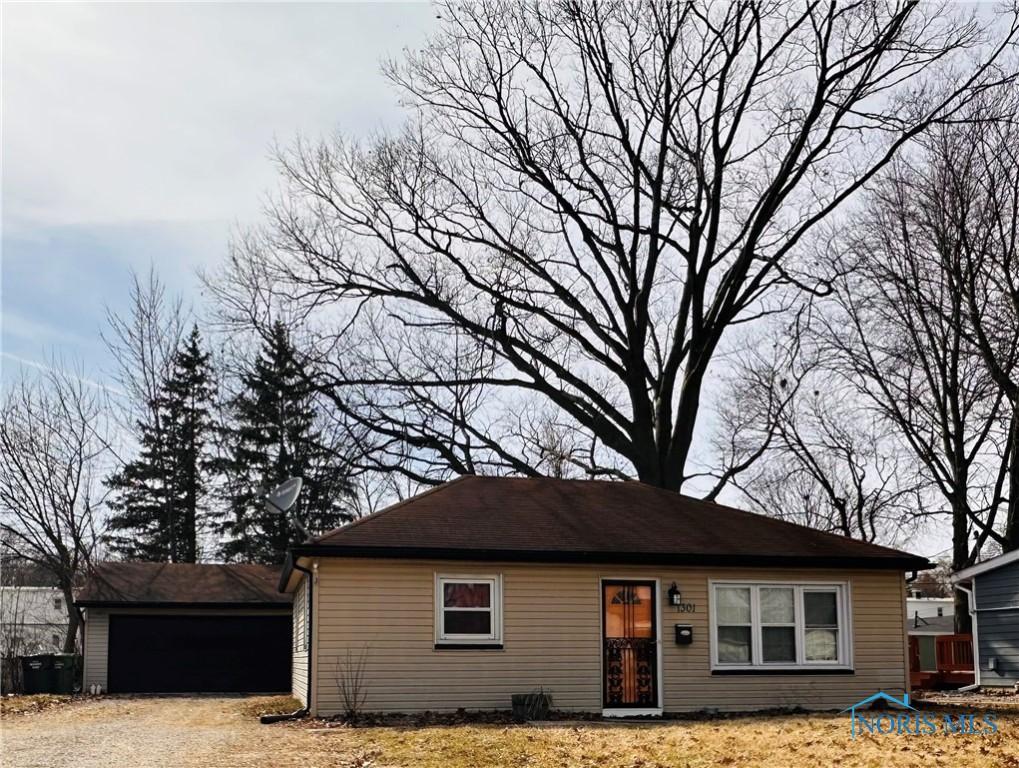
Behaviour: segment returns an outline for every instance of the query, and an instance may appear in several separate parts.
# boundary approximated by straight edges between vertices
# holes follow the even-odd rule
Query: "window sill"
[[[778,676],[787,675],[791,676],[814,675],[855,675],[855,669],[841,667],[837,668],[827,667],[811,668],[803,667],[778,669],[762,667],[760,668],[738,668],[732,669],[718,668],[710,670],[712,676],[746,676],[763,675]]]
[[[434,650],[503,650],[504,647],[502,643],[466,643],[443,642],[434,644]]]

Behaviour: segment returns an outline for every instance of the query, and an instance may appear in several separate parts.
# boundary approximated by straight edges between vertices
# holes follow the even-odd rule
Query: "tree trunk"
[[[81,621],[78,611],[74,604],[73,590],[70,584],[63,584],[61,588],[68,617],[68,623],[63,648],[63,653],[75,653],[77,637]]]
[[[1008,473],[1009,493],[1006,509],[1006,520],[1004,530],[1003,551],[1007,552],[1019,549],[1019,403],[1013,403],[1012,416],[1010,422],[1008,452]]]
[[[972,564],[972,558],[969,546],[969,520],[967,512],[967,504],[964,499],[956,497],[951,500],[953,531],[953,549],[952,570],[957,571],[967,567]],[[964,634],[971,632],[972,623],[965,594],[956,590],[954,596],[954,615],[955,633]]]

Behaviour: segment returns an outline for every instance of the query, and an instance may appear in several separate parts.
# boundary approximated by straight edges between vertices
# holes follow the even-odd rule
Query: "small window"
[[[53,603],[54,609],[58,610],[62,610],[62,599],[59,597],[55,597]]]
[[[943,617],[944,613],[944,611],[943,607],[938,607],[937,610],[937,616],[939,617]]]
[[[51,635],[52,645],[55,647],[60,646],[61,642],[60,635],[56,634]]]
[[[497,644],[501,641],[501,580],[498,576],[484,577],[454,577],[438,576],[436,586],[436,615],[437,639],[438,643]]]

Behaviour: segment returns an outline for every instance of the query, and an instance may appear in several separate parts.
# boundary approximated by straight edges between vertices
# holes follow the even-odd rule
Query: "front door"
[[[658,704],[657,663],[656,584],[652,581],[619,581],[602,581],[603,619],[603,702],[605,708],[632,708],[639,709],[656,708]]]

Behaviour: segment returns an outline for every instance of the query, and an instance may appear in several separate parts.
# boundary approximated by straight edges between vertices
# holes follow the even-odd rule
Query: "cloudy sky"
[[[426,4],[356,3],[1,3],[2,39],[2,213],[0,223],[0,384],[52,358],[82,362],[90,379],[106,381],[109,364],[99,335],[107,308],[123,310],[132,268],[144,272],[153,264],[169,287],[200,307],[198,268],[214,266],[223,256],[232,233],[259,220],[262,200],[278,178],[268,154],[274,142],[287,143],[299,134],[313,138],[337,131],[356,136],[398,124],[401,118],[395,94],[379,73],[379,60],[420,45],[436,22],[434,8]],[[932,554],[943,547],[932,541],[922,550]]]
[[[172,289],[200,304],[196,268],[215,264],[223,255],[232,231],[258,221],[262,199],[277,181],[269,150],[275,141],[287,143],[300,133],[315,138],[338,130],[359,135],[400,121],[395,95],[379,72],[379,59],[421,44],[435,20],[435,10],[427,4],[255,4],[223,3],[65,4],[4,2],[2,7],[2,281],[0,285],[0,363],[5,381],[51,357],[80,358],[93,377],[103,379],[106,360],[99,334],[106,307],[122,308],[131,267],[145,272],[152,263]]]

